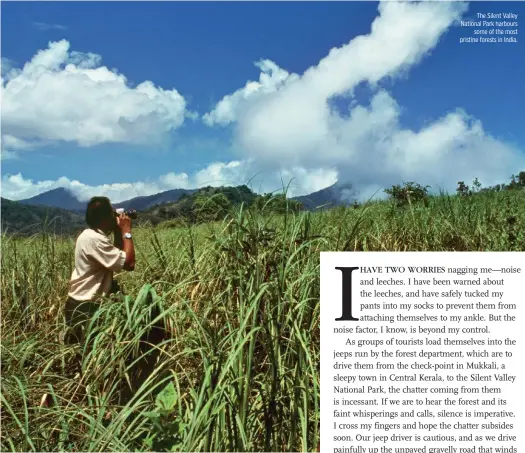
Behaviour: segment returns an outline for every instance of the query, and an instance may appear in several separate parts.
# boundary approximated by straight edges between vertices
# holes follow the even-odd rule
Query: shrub
[[[397,205],[404,205],[413,203],[421,201],[427,201],[428,197],[428,188],[431,188],[428,185],[424,187],[417,183],[413,182],[406,182],[403,186],[397,185],[393,185],[391,189],[385,189],[384,193],[385,192],[395,201]]]
[[[469,189],[468,185],[464,185],[466,184],[462,181],[458,181],[458,186],[456,190],[458,196],[466,196],[471,195],[471,191]]]

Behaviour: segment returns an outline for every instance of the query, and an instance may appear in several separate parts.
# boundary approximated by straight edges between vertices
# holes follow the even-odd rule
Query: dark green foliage
[[[222,220],[233,208],[243,205],[243,209],[252,210],[263,213],[276,213],[280,214],[334,207],[334,203],[322,204],[327,200],[339,200],[344,190],[351,191],[351,186],[335,185],[304,197],[288,198],[283,193],[258,195],[245,185],[234,187],[207,187],[192,191],[177,190],[178,201],[159,204],[145,210],[140,211],[135,226],[156,226],[162,223],[164,227],[173,226],[191,225],[205,222]],[[75,235],[85,227],[83,213],[77,213],[62,209],[42,206],[32,206],[8,200],[2,198],[2,231],[26,236],[45,231],[60,235]],[[411,181],[402,185],[395,185],[385,191],[392,199],[398,207],[421,202],[428,207],[430,196],[428,190],[430,186],[423,186]],[[521,171],[516,175],[512,175],[509,184],[500,184],[483,188],[480,181],[476,177],[470,187],[460,180],[456,192],[458,196],[469,196],[483,193],[525,189],[525,171]],[[358,209],[361,205],[355,200],[351,206]]]
[[[518,175],[512,175],[511,177],[511,181],[508,185],[508,189],[521,189],[525,188],[525,171],[520,171]]]
[[[15,232],[20,235],[28,236],[43,231],[52,231],[58,234],[67,235],[75,235],[84,228],[85,221],[83,215],[63,209],[43,206],[37,206],[27,205],[2,198],[1,201],[1,223],[2,231],[10,234]]]
[[[187,425],[181,422],[177,414],[177,393],[172,381],[157,395],[155,402],[155,411],[145,412],[144,415],[151,420],[153,427],[152,431],[149,436],[145,439],[145,443],[154,451],[176,451],[183,439],[184,431]]]
[[[464,185],[466,184],[462,181],[458,181],[458,186],[456,190],[458,196],[467,196],[471,195],[471,191],[469,189],[468,185]]]
[[[293,212],[297,212],[303,210],[303,204],[296,200],[289,199],[288,200],[284,194],[279,194],[275,195],[270,193],[266,193],[266,194],[256,197],[254,204],[254,208],[260,211],[280,213]]]
[[[470,196],[476,193],[499,192],[509,190],[521,190],[525,189],[525,171],[521,171],[516,175],[511,175],[509,184],[498,184],[493,186],[483,187],[481,183],[477,177],[473,180],[471,190],[463,181],[459,181],[456,191],[459,196]]]
[[[384,192],[391,196],[396,203],[396,204],[401,206],[422,201],[427,200],[429,195],[428,192],[428,188],[431,188],[428,185],[424,187],[417,183],[413,182],[407,182],[402,186],[398,185],[394,185],[391,189],[385,189]]]
[[[140,214],[143,219],[147,219],[153,216],[164,221],[171,221],[176,219],[191,224],[221,220],[225,217],[232,207],[242,205],[246,208],[260,211],[277,213],[296,212],[302,209],[302,203],[286,198],[284,194],[273,194],[257,195],[245,185],[234,187],[207,187],[200,189],[194,193],[180,198],[177,202],[157,206]]]
[[[232,203],[227,197],[225,193],[218,193],[214,195],[207,196],[203,194],[196,197],[193,202],[192,213],[195,219],[199,221],[215,221],[225,217],[231,207]]]

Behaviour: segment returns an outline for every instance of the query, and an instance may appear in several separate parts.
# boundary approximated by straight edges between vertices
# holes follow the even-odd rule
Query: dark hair
[[[89,227],[94,229],[99,227],[102,222],[107,219],[114,215],[112,206],[110,200],[106,197],[99,196],[97,197],[92,197],[88,203],[86,211],[85,220]]]

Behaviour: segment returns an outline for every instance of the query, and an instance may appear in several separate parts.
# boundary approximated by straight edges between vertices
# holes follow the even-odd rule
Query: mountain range
[[[74,234],[84,227],[85,223],[84,217],[87,201],[81,201],[69,190],[62,188],[54,189],[24,200],[16,201],[1,198],[1,227],[3,232],[14,233],[28,235],[45,230],[61,234]],[[209,187],[194,190],[180,189],[170,190],[148,196],[137,197],[114,204],[115,208],[135,209],[141,213],[141,222],[148,222],[153,225],[175,218],[181,217],[192,218],[199,197],[207,197],[219,194],[227,199],[227,203],[234,205],[243,202],[249,207],[259,196],[253,192],[246,186],[213,188]],[[351,185],[336,184],[308,195],[292,198],[300,203],[301,209],[312,210],[325,209],[339,205],[349,205],[352,201],[352,190]]]
[[[70,191],[64,188],[57,188],[27,199],[17,201],[23,205],[42,206],[64,209],[75,212],[85,212],[87,201],[79,201],[77,197]],[[156,205],[178,201],[184,195],[189,195],[195,192],[195,190],[178,189],[174,189],[147,196],[141,196],[113,204],[115,208],[134,209],[141,211],[148,209]]]
[[[342,184],[336,183],[336,184],[310,194],[291,198],[302,203],[305,209],[311,210],[349,204],[354,201],[355,195],[350,184]],[[24,205],[41,206],[64,209],[70,211],[78,213],[84,213],[86,208],[87,201],[79,201],[77,197],[70,191],[64,188],[57,188],[40,194],[30,198],[20,200],[17,202]],[[178,201],[182,197],[190,195],[198,191],[195,189],[174,189],[147,196],[141,196],[113,204],[115,208],[134,209],[138,211],[145,211],[155,206]]]
[[[22,235],[31,235],[45,230],[60,234],[73,234],[85,225],[85,219],[83,214],[73,211],[54,207],[23,204],[3,198],[1,198],[1,224],[2,232],[7,234],[16,233]]]

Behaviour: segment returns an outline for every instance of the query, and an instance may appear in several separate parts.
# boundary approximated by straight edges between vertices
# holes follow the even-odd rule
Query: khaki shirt
[[[68,296],[76,300],[82,301],[93,300],[99,295],[108,295],[111,288],[113,277],[113,272],[122,270],[126,257],[126,253],[113,245],[108,237],[100,230],[86,229],[77,237],[75,252],[75,267],[72,273],[70,284],[70,289]]]

